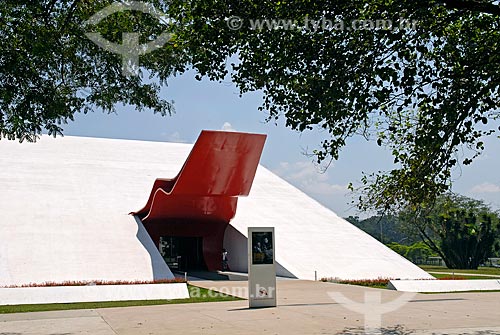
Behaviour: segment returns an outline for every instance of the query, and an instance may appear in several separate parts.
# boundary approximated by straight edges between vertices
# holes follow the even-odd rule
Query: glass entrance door
[[[185,271],[190,270],[205,270],[206,266],[203,258],[202,239],[201,237],[190,237],[168,236],[160,237],[160,251],[165,261],[171,270]]]

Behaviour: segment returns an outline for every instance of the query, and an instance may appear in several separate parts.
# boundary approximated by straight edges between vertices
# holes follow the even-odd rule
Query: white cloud
[[[303,191],[307,193],[312,193],[324,195],[339,194],[339,193],[343,194],[347,193],[347,185],[332,184],[324,182],[315,182],[317,183],[312,182],[305,185],[304,186]]]
[[[170,134],[166,133],[162,133],[161,135],[169,142],[180,143],[187,143],[187,141],[183,139],[178,131],[175,132]]]
[[[475,157],[475,161],[486,161],[490,159],[490,156],[486,153],[482,152],[484,153],[480,153],[482,154],[476,158]]]
[[[311,162],[307,161],[299,161],[294,163],[286,162],[281,162],[278,168],[273,171],[275,173],[291,183],[303,191],[310,194],[322,195],[343,194],[347,193],[347,185],[342,185],[331,182],[328,172],[329,171],[323,172],[315,165]]]
[[[221,130],[226,131],[236,131],[231,124],[232,123],[227,122],[224,122],[223,126],[222,126]]]
[[[499,193],[500,191],[500,186],[492,183],[484,182],[486,183],[479,184],[474,186],[471,190],[472,193]]]
[[[319,178],[323,180],[328,179],[328,172],[322,173],[319,168],[310,161],[298,161],[293,163],[287,162],[279,162],[279,168],[275,169],[274,172],[290,180],[300,180],[311,177],[314,178]]]

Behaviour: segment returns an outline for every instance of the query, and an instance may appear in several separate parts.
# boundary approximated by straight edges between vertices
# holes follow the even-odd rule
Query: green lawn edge
[[[473,276],[469,275],[465,276],[460,274],[461,273],[455,273],[455,275],[446,274],[442,274],[432,273],[433,272],[429,273],[437,279],[447,278],[447,279],[468,280],[489,280],[493,279],[494,280],[499,280],[500,278],[496,277],[480,276]]]
[[[457,273],[455,274],[464,273],[477,274],[492,275],[496,275],[500,276],[500,268],[486,267],[479,267],[478,270],[462,269],[448,269],[447,267],[441,266],[440,266],[419,265],[420,268],[428,272],[440,272]]]
[[[146,306],[173,304],[200,303],[205,302],[237,301],[243,299],[203,288],[194,285],[188,284],[188,289],[190,293],[190,298],[185,299],[155,300],[140,300],[120,301],[98,302],[66,303],[44,304],[8,305],[0,306],[0,314],[36,312],[69,310],[110,308],[121,307]]]

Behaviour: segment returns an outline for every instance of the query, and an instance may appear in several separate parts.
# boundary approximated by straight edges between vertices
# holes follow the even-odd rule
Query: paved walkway
[[[65,335],[80,334],[109,335],[203,334],[364,334],[364,315],[351,310],[354,306],[345,299],[362,302],[366,299],[372,304],[358,304],[357,308],[365,308],[372,323],[377,321],[377,315],[383,308],[400,307],[382,316],[383,334],[472,334],[477,335],[500,334],[500,292],[485,293],[435,294],[412,294],[328,283],[294,280],[278,281],[278,308],[248,309],[248,301],[242,301],[117,308],[89,310],[0,315],[0,335]],[[196,285],[224,290],[244,290],[246,282],[225,282],[197,281]]]

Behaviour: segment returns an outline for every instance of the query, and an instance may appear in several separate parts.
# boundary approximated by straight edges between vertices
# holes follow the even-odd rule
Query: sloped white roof
[[[143,227],[128,213],[144,206],[156,178],[168,178],[176,175],[189,153],[191,145],[172,143],[76,137],[53,138],[44,136],[36,143],[22,143],[0,140],[0,285],[26,284],[31,282],[83,280],[147,280],[172,276]],[[276,226],[276,260],[297,278],[313,279],[315,269],[320,277],[359,278],[432,278],[428,274],[341,218],[334,213],[266,169],[260,165],[250,196],[239,200],[237,213],[231,224],[244,235],[248,226]]]
[[[433,279],[433,277],[409,261],[350,223],[268,170],[259,166],[250,196],[239,200],[237,213],[231,224],[246,237],[248,226],[275,226],[276,258],[279,264],[296,277],[302,279],[314,279],[316,270],[318,279],[325,277],[345,279],[409,278],[416,279]]]

